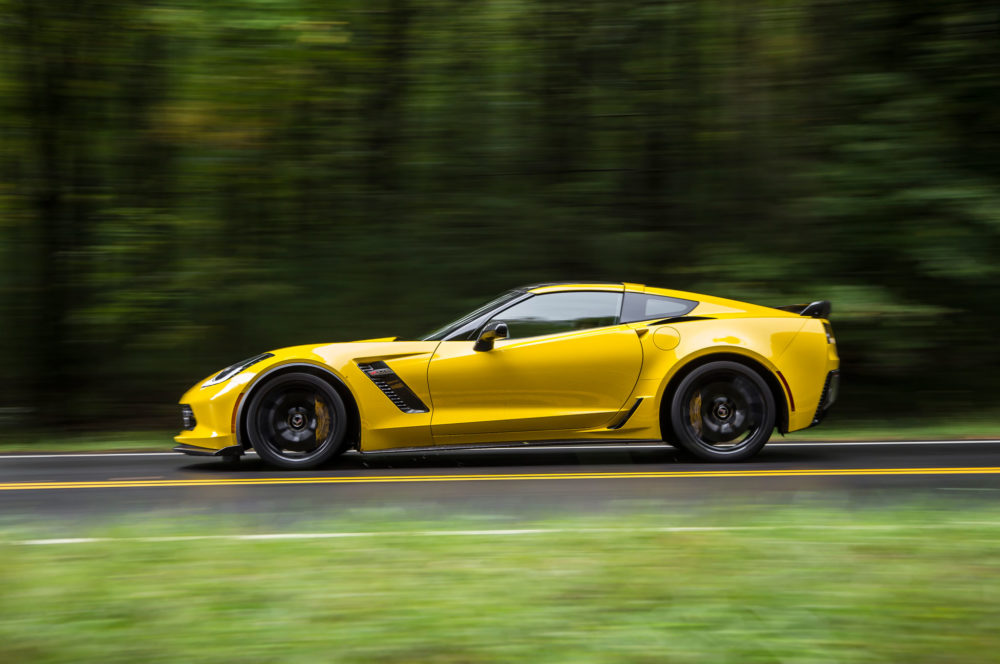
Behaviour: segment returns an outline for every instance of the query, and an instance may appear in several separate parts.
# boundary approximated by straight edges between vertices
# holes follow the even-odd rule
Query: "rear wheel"
[[[712,461],[738,461],[752,457],[767,443],[775,425],[775,401],[765,381],[754,370],[735,362],[721,361],[709,363],[697,368],[682,380],[673,398],[670,413],[671,427],[678,445],[700,459]]]
[[[250,444],[262,459],[275,466],[292,469],[308,469],[321,464],[342,451],[347,427],[347,415],[343,400],[327,382],[311,374],[303,373],[290,373],[276,377],[254,392],[247,409],[246,425]]]

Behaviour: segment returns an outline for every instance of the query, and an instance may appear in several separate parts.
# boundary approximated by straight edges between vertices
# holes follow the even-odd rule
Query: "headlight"
[[[219,384],[228,380],[253,365],[268,358],[273,357],[273,353],[264,353],[232,365],[224,369],[201,385],[202,389],[203,388]]]

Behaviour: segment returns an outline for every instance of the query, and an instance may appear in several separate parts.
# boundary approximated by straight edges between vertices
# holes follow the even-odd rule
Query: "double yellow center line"
[[[613,480],[711,478],[888,476],[955,475],[985,475],[1000,474],[1000,467],[934,467],[930,468],[873,468],[750,470],[666,471],[597,472],[444,474],[424,475],[358,475],[251,477],[191,479],[164,479],[73,481],[13,482],[0,483],[0,491],[82,489],[243,486],[398,483],[558,480]]]

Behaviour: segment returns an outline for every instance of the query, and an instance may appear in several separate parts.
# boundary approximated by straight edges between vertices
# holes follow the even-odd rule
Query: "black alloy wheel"
[[[343,399],[326,381],[314,375],[305,373],[289,373],[271,379],[254,392],[247,407],[246,425],[250,445],[263,460],[278,467],[292,469],[306,469],[316,467],[342,451],[347,427],[347,415]]]
[[[763,378],[753,370],[737,362],[721,361],[709,363],[697,368],[684,378],[675,392],[670,411],[670,422],[677,445],[700,459],[711,461],[740,461],[754,456],[769,440],[775,425],[775,400]]]

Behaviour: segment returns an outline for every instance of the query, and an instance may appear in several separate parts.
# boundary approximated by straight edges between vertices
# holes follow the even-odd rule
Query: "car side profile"
[[[785,434],[818,424],[837,397],[840,363],[829,319],[830,302],[774,308],[710,296],[628,283],[545,283],[513,289],[420,340],[392,338],[298,346],[270,351],[223,369],[195,385],[181,399],[183,430],[176,438],[178,452],[236,459],[251,448],[267,463],[283,468],[313,468],[347,450],[374,452],[412,448],[490,446],[561,441],[666,442],[706,461],[736,461],[751,458],[766,444],[775,429]]]

